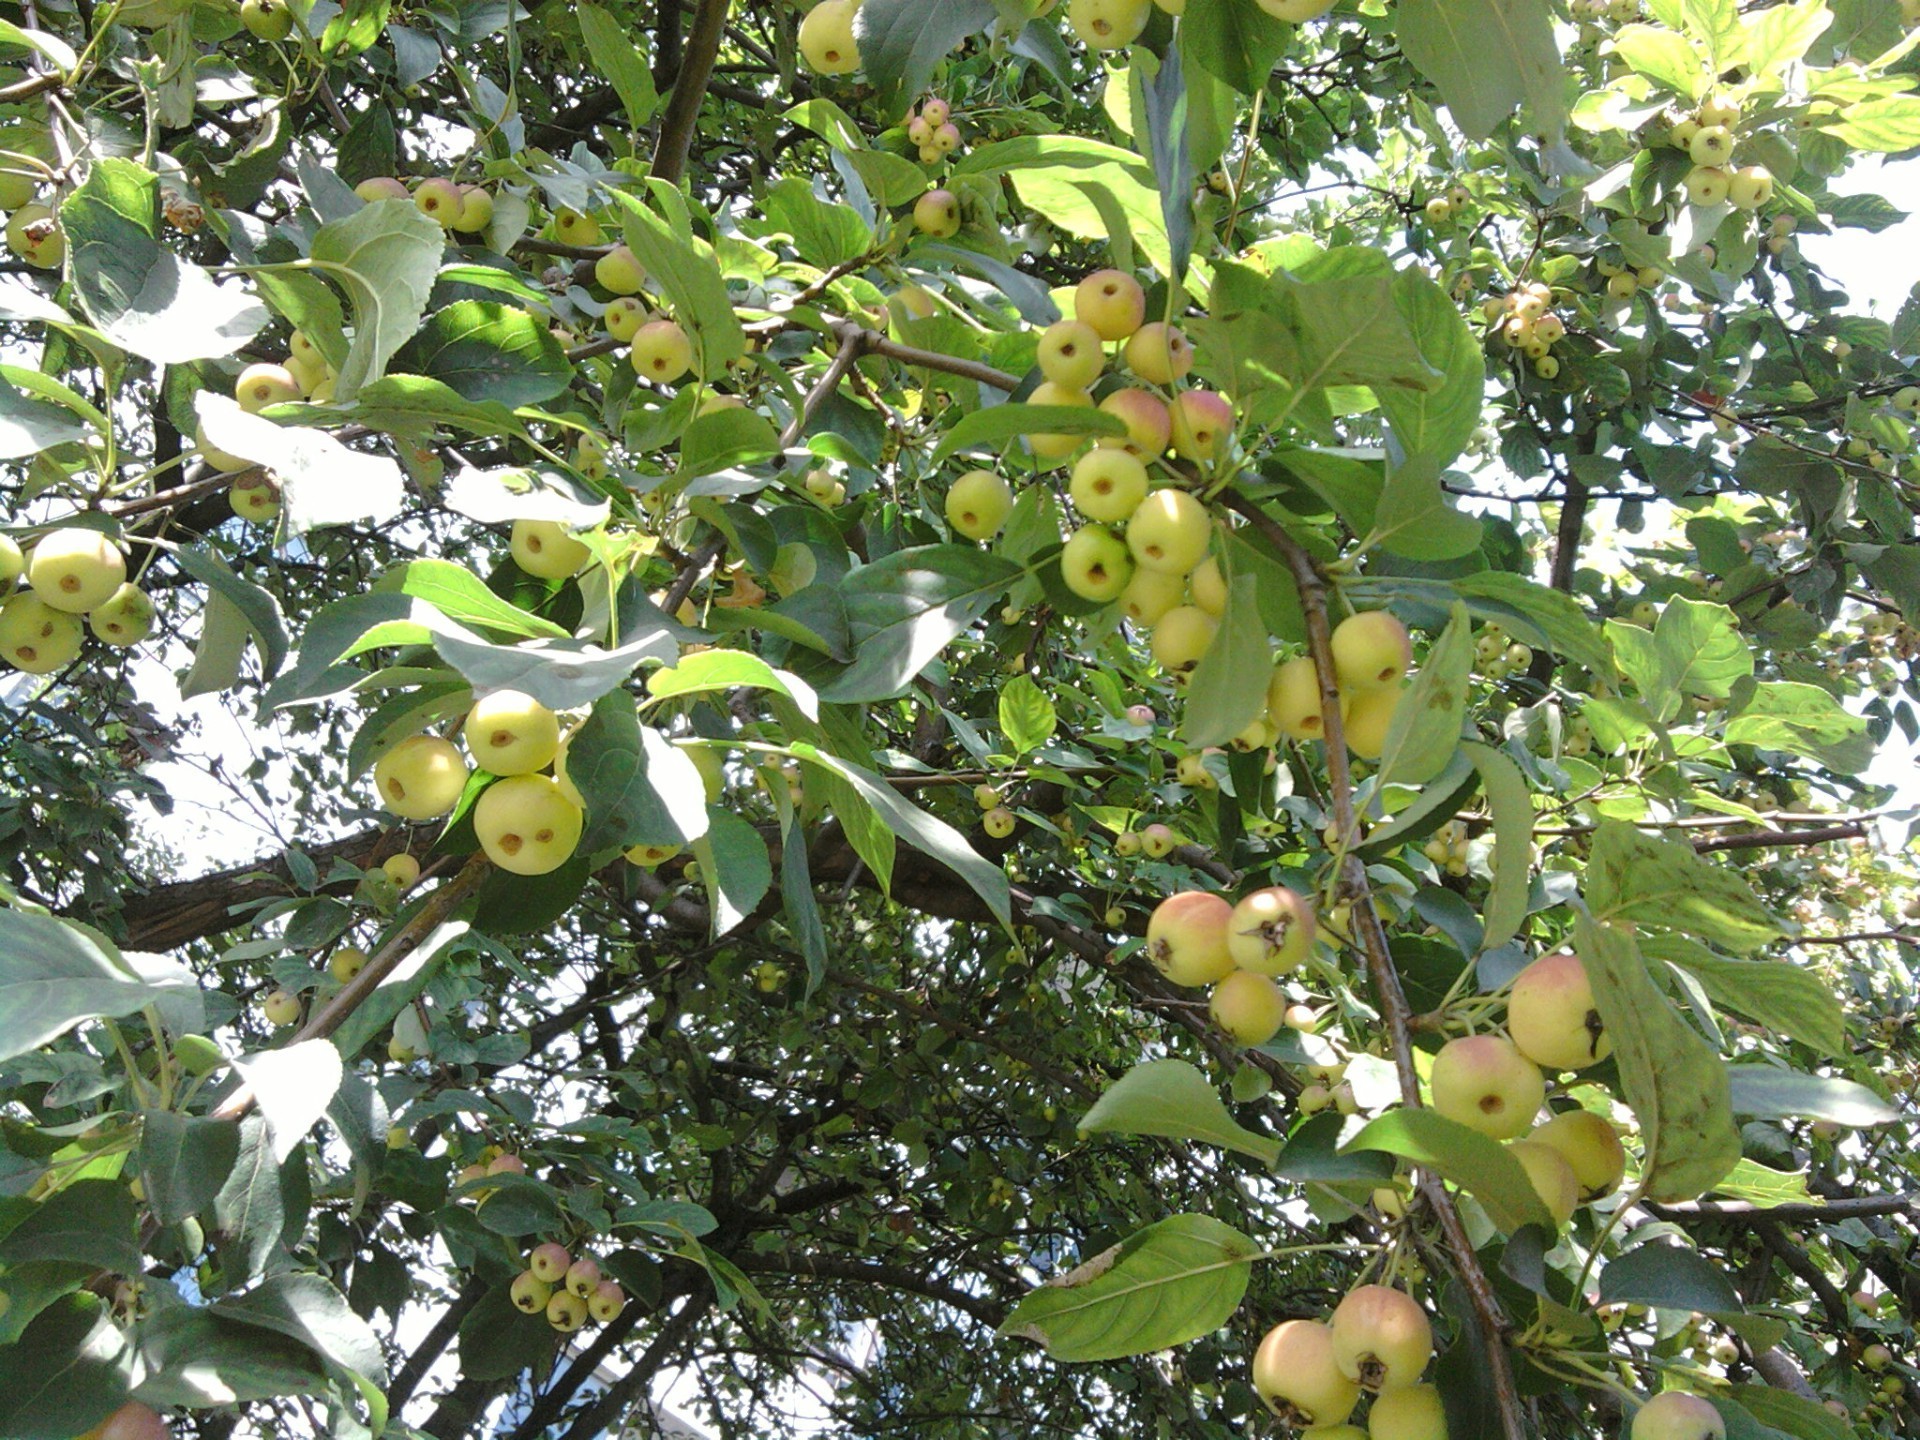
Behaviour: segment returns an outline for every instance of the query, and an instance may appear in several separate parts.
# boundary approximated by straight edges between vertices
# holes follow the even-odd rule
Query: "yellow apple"
[[[27,563],[27,581],[34,593],[50,608],[76,614],[88,612],[114,596],[126,581],[126,558],[110,537],[95,529],[68,527],[51,531],[36,543]]]
[[[509,549],[517,566],[530,575],[545,579],[566,579],[579,572],[592,558],[592,550],[573,536],[567,526],[557,521],[523,519],[513,522]]]
[[[500,776],[524,775],[551,765],[559,746],[558,716],[551,710],[520,691],[503,690],[481,697],[471,708],[464,724],[464,738],[477,767]]]
[[[403,819],[418,821],[434,819],[450,811],[462,795],[470,774],[466,761],[454,744],[437,736],[419,735],[400,741],[377,762],[374,772],[375,789],[385,809]]]
[[[584,820],[582,809],[567,798],[553,778],[534,774],[515,774],[500,780],[482,793],[473,810],[475,832],[487,857],[503,870],[529,877],[548,873],[570,860],[581,836]]]
[[[0,657],[15,668],[29,674],[46,675],[65,666],[79,656],[84,639],[85,630],[78,615],[53,608],[33,593],[23,592],[9,597],[0,607]]]

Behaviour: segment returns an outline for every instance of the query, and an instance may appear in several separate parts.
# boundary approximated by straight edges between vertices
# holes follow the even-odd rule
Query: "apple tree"
[[[819,0],[812,5],[540,0],[26,0],[0,19],[0,494],[0,1379],[0,1437],[565,1436],[652,1432],[670,1410],[724,1435],[1311,1434],[1321,1440],[1897,1436],[1914,1433],[1916,878],[1898,758],[1920,735],[1920,303],[1846,245],[1898,227],[1920,139],[1920,10],[1909,0]]]

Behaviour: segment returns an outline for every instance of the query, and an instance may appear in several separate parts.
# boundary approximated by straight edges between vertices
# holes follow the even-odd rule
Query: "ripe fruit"
[[[1390,728],[1405,690],[1398,688],[1383,688],[1357,692],[1343,716],[1343,735],[1348,748],[1356,755],[1368,761],[1378,760],[1383,753]]]
[[[549,1323],[557,1332],[572,1333],[583,1326],[588,1316],[588,1306],[584,1298],[569,1291],[555,1291],[549,1300],[545,1312]]]
[[[88,618],[89,627],[103,643],[116,648],[125,648],[137,644],[151,633],[155,619],[155,610],[151,599],[135,585],[126,582],[109,599],[92,610]]]
[[[1233,434],[1234,419],[1231,405],[1224,396],[1209,390],[1189,390],[1181,393],[1170,407],[1171,444],[1176,454],[1193,461],[1210,460],[1217,454],[1223,441]]]
[[[598,284],[616,296],[629,297],[640,293],[645,279],[645,270],[634,253],[626,244],[619,244],[596,260],[594,268],[595,278]]]
[[[1034,406],[1049,407],[1090,408],[1093,402],[1086,392],[1057,384],[1051,381],[1042,381],[1030,394],[1027,403]],[[1037,458],[1059,461],[1079,448],[1086,438],[1083,434],[1031,432],[1026,437],[1029,447]]]
[[[1166,452],[1171,436],[1171,416],[1166,404],[1150,392],[1135,387],[1112,392],[1100,404],[1100,409],[1119,418],[1127,427],[1126,437],[1102,436],[1096,442],[1099,447],[1122,449],[1144,460],[1154,459]]]
[[[463,201],[458,185],[448,179],[436,177],[422,181],[413,193],[413,201],[418,210],[441,225],[442,229],[451,229],[460,217]]]
[[[1236,969],[1215,984],[1210,1001],[1210,1014],[1220,1029],[1242,1046],[1257,1046],[1271,1040],[1282,1027],[1286,1004],[1285,995],[1270,978]]]
[[[822,75],[845,75],[859,69],[860,61],[853,26],[858,0],[823,0],[806,13],[798,30],[797,41],[802,55],[809,67]]]
[[[529,1273],[547,1285],[556,1285],[562,1281],[573,1262],[571,1254],[566,1247],[556,1242],[547,1242],[535,1247],[529,1256]]]
[[[1731,178],[1725,170],[1714,167],[1699,166],[1689,172],[1684,181],[1684,185],[1690,204],[1702,207],[1716,206],[1728,199]]]
[[[34,593],[51,608],[71,613],[85,613],[105,603],[119,591],[126,579],[125,558],[117,545],[106,535],[96,530],[71,526],[48,533],[35,545],[27,565],[27,580]]]
[[[411,200],[411,196],[405,185],[393,176],[378,176],[364,179],[353,188],[356,196],[368,203],[389,199]]]
[[[624,1308],[625,1302],[624,1291],[618,1283],[611,1280],[602,1279],[587,1298],[588,1308],[592,1318],[601,1323],[607,1323],[617,1318]]]
[[[553,228],[558,239],[564,243],[585,247],[601,245],[604,238],[602,227],[593,216],[562,207],[553,217]]]
[[[337,981],[343,984],[352,980],[362,971],[370,957],[364,950],[354,946],[342,946],[334,951],[328,962],[329,973]]]
[[[1069,487],[1071,499],[1078,510],[1091,521],[1118,522],[1127,520],[1147,496],[1149,477],[1144,464],[1127,450],[1114,448],[1096,448],[1081,457],[1073,469]]]
[[[1179,892],[1160,902],[1149,919],[1146,935],[1146,958],[1172,983],[1184,986],[1210,985],[1230,975],[1235,966],[1227,947],[1227,928],[1233,907],[1221,896],[1202,891]]]
[[[1544,1100],[1545,1086],[1541,1072],[1504,1036],[1481,1035],[1453,1039],[1443,1046],[1434,1059],[1429,1079],[1430,1103],[1437,1112],[1496,1140],[1515,1139],[1527,1132]]]
[[[553,761],[559,745],[558,719],[554,712],[521,692],[503,689],[481,698],[471,707],[462,732],[477,766],[495,775],[515,776],[546,768]]]
[[[473,810],[475,831],[483,849],[492,863],[512,873],[527,876],[546,874],[564,864],[573,854],[582,833],[584,818],[581,808],[568,799],[554,780],[544,775],[515,774],[499,781],[482,793]]]
[[[574,538],[564,523],[548,520],[519,519],[513,523],[510,542],[510,554],[520,569],[533,576],[545,579],[566,579],[577,573],[592,559],[592,552],[585,544]]]
[[[553,1286],[529,1270],[518,1275],[509,1287],[509,1298],[515,1309],[527,1314],[539,1314],[545,1312],[553,1295]]]
[[[1727,199],[1737,210],[1752,211],[1761,208],[1772,198],[1773,178],[1769,172],[1758,166],[1746,166],[1733,171],[1729,179]]]
[[[1379,1392],[1401,1388],[1416,1382],[1431,1358],[1433,1346],[1430,1322],[1420,1305],[1403,1292],[1384,1285],[1368,1284],[1350,1291],[1335,1308],[1329,1324],[1334,1361],[1343,1375],[1368,1391]]]
[[[623,342],[630,342],[646,322],[649,312],[645,304],[633,296],[617,296],[608,305],[602,316],[602,322],[610,338]]]
[[[240,13],[243,25],[254,37],[269,41],[283,40],[292,32],[293,16],[285,0],[243,0]]]
[[[1608,1057],[1612,1047],[1599,1014],[1582,961],[1569,951],[1540,958],[1526,967],[1514,981],[1508,1000],[1508,1030],[1514,1044],[1527,1059],[1548,1070],[1578,1070]]]
[[[1172,829],[1164,824],[1154,823],[1143,828],[1138,834],[1142,853],[1149,858],[1156,859],[1164,858],[1176,848],[1179,842],[1178,837]]]
[[[670,384],[687,374],[691,368],[693,359],[691,343],[684,329],[673,320],[655,320],[641,326],[634,334],[629,359],[636,373],[655,384]]]
[[[1069,0],[1068,21],[1077,36],[1091,49],[1103,51],[1123,48],[1137,39],[1151,13],[1151,0]]]
[[[1284,1424],[1300,1427],[1343,1425],[1358,1403],[1360,1388],[1341,1372],[1334,1357],[1333,1333],[1329,1326],[1314,1321],[1290,1320],[1275,1326],[1263,1339],[1252,1360],[1252,1384],[1268,1407]]]
[[[1133,830],[1118,832],[1113,841],[1113,849],[1116,857],[1129,858],[1140,853],[1142,847],[1140,835]]]
[[[1234,963],[1241,968],[1270,977],[1289,973],[1305,960],[1318,927],[1311,901],[1284,886],[1271,886],[1251,893],[1235,904],[1228,925],[1227,946]]]
[[[261,1005],[262,1016],[273,1028],[284,1028],[297,1022],[301,1013],[301,1004],[297,996],[284,989],[276,989],[267,995]]]
[[[1297,657],[1279,664],[1270,680],[1267,695],[1268,718],[1282,734],[1297,740],[1324,739],[1321,689],[1316,669],[1310,657]]]
[[[1360,691],[1397,685],[1407,672],[1411,661],[1410,641],[1404,625],[1388,611],[1376,610],[1353,614],[1336,626],[1330,643],[1337,677],[1342,688]]]
[[[1721,166],[1731,156],[1734,143],[1733,134],[1727,126],[1704,124],[1691,137],[1687,146],[1689,156],[1697,167]]]
[[[1168,673],[1178,676],[1188,673],[1208,651],[1217,632],[1218,622],[1196,606],[1176,605],[1164,613],[1153,627],[1150,646],[1154,660]]]
[[[6,224],[5,235],[9,248],[30,265],[43,269],[58,269],[65,258],[65,240],[50,208],[43,204],[31,203],[20,206],[13,211]]]
[[[1556,1151],[1568,1165],[1576,1183],[1580,1203],[1589,1203],[1612,1193],[1621,1184],[1627,1159],[1616,1129],[1607,1119],[1584,1110],[1571,1110],[1557,1114],[1527,1135],[1527,1143],[1542,1145]]]
[[[924,193],[915,203],[912,213],[913,223],[922,233],[935,238],[947,238],[957,233],[962,225],[958,198],[950,190],[936,189]]]
[[[1003,806],[997,806],[983,813],[981,824],[986,834],[995,839],[1003,839],[1009,837],[1016,827],[1016,817],[1011,810]]]
[[[1631,1428],[1631,1440],[1724,1440],[1727,1428],[1717,1409],[1705,1399],[1679,1391],[1668,1391],[1655,1396],[1634,1415]]]
[[[465,185],[460,188],[460,210],[451,228],[463,233],[476,234],[485,231],[492,221],[494,205],[490,192],[480,185]]]
[[[25,573],[25,558],[18,544],[11,536],[0,534],[0,591],[9,588]]]
[[[1069,536],[1060,556],[1062,580],[1069,590],[1083,599],[1104,603],[1119,598],[1133,574],[1133,564],[1127,543],[1104,526],[1087,524]]]
[[[1165,386],[1186,375],[1191,369],[1194,357],[1192,346],[1180,330],[1165,322],[1150,322],[1142,325],[1126,342],[1123,355],[1129,369],[1146,381]]]
[[[1534,1190],[1550,1214],[1556,1228],[1565,1225],[1580,1202],[1579,1187],[1571,1167],[1558,1150],[1532,1139],[1524,1139],[1508,1143],[1507,1149],[1522,1165]]]
[[[1038,345],[1036,361],[1046,379],[1071,389],[1082,390],[1088,389],[1103,371],[1105,358],[1101,338],[1092,326],[1081,320],[1063,319],[1052,324],[1042,333]]]
[[[590,1296],[601,1281],[601,1273],[596,1261],[589,1256],[582,1256],[574,1259],[565,1273],[564,1282],[566,1290],[584,1300]]]
[[[1145,297],[1143,289],[1133,277],[1119,270],[1105,269],[1087,276],[1076,286],[1074,302],[1075,317],[1092,328],[1104,342],[1124,341],[1139,328],[1145,317]],[[1139,7],[1142,23],[1149,5],[1142,3]]]
[[[80,654],[85,632],[78,616],[51,608],[33,594],[15,594],[0,607],[0,656],[15,668],[29,674],[44,675],[65,666]]]
[[[1383,1392],[1375,1400],[1368,1414],[1370,1440],[1446,1440],[1448,1435],[1444,1407],[1437,1389],[1431,1385],[1414,1385]]]
[[[92,1430],[86,1433],[80,1440],[171,1440],[172,1432],[166,1421],[152,1409],[138,1401],[128,1401]]]
[[[1225,577],[1216,558],[1208,557],[1197,566],[1188,578],[1192,603],[1217,619],[1224,615],[1228,596]]]
[[[1185,491],[1168,488],[1150,493],[1133,512],[1127,523],[1127,546],[1136,564],[1159,573],[1186,575],[1204,558],[1211,536],[1211,521],[1205,506]]]
[[[253,414],[272,405],[297,401],[303,396],[296,378],[283,365],[260,363],[245,368],[236,382],[234,397],[243,410]]]
[[[1131,722],[1138,725],[1151,726],[1156,723],[1156,716],[1152,707],[1143,703],[1139,703],[1128,707],[1125,713],[1127,719]]]
[[[385,809],[404,820],[419,821],[434,819],[450,811],[463,793],[470,774],[466,761],[452,743],[433,735],[417,735],[399,742],[380,759],[374,770],[375,789]]]
[[[995,472],[977,468],[960,476],[949,489],[945,503],[946,519],[955,531],[969,539],[980,541],[988,540],[998,533],[1013,505],[1013,493],[1006,480]]]

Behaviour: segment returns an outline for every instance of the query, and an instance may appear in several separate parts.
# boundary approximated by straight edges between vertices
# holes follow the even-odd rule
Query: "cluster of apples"
[[[1296,970],[1307,958],[1318,930],[1312,901],[1285,886],[1268,886],[1232,903],[1217,894],[1199,890],[1179,892],[1160,902],[1148,920],[1145,952],[1150,962],[1172,983],[1183,986],[1212,986],[1210,1008],[1215,1024],[1241,1045],[1260,1045],[1273,1038],[1284,1025],[1289,1001],[1275,978]]]
[[[618,242],[594,261],[595,282],[612,295],[601,321],[610,339],[629,344],[629,361],[637,375],[657,385],[674,384],[691,370],[694,358],[691,341],[684,328],[664,312],[652,310],[641,296],[647,280],[645,269],[629,246]],[[566,210],[556,217],[555,225],[591,238],[577,238],[571,243],[600,244],[603,236],[597,220]],[[731,397],[709,397],[708,405],[738,403]]]
[[[1490,296],[1483,302],[1482,313],[1491,328],[1490,332],[1511,349],[1518,351],[1530,360],[1536,375],[1545,380],[1556,379],[1560,368],[1559,359],[1550,353],[1552,346],[1567,335],[1566,323],[1552,309],[1554,298],[1552,288],[1540,281],[1518,284],[1503,296]]]
[[[1346,745],[1357,757],[1371,762],[1381,756],[1404,690],[1411,663],[1411,641],[1403,624],[1387,610],[1372,610],[1353,613],[1336,626],[1331,637],[1331,651],[1340,694],[1340,712]],[[1311,657],[1299,656],[1279,663],[1268,686],[1267,722],[1278,735],[1301,741],[1326,738],[1322,696],[1317,670]]]
[[[1510,640],[1499,624],[1488,622],[1475,638],[1475,670],[1486,679],[1496,682],[1526,671],[1532,665],[1533,653],[1528,645]]]
[[[66,527],[47,532],[25,554],[13,538],[0,534],[0,594],[6,594],[24,576],[28,586],[0,602],[0,660],[25,673],[44,676],[78,658],[88,629],[104,644],[120,649],[140,643],[152,630],[156,614],[151,599],[127,578],[126,556],[117,544],[101,531],[80,527]]]
[[[525,1315],[544,1314],[552,1328],[566,1335],[581,1329],[589,1317],[603,1325],[616,1319],[627,1304],[623,1289],[615,1280],[603,1277],[597,1262],[589,1256],[574,1257],[565,1246],[553,1241],[537,1245],[528,1255],[528,1268],[515,1278],[508,1291],[511,1304]]]
[[[1472,204],[1472,195],[1465,187],[1455,184],[1443,194],[1433,196],[1424,203],[1423,213],[1429,224],[1436,226],[1447,224],[1467,210]]]
[[[1450,875],[1457,877],[1467,875],[1470,850],[1470,838],[1465,823],[1456,819],[1447,822],[1438,828],[1423,845],[1423,852],[1427,859]]]
[[[920,160],[927,164],[935,164],[958,151],[961,145],[961,134],[954,120],[951,104],[943,98],[931,97],[922,102],[918,108],[909,110],[905,123],[908,141],[918,147]]]
[[[462,733],[476,768],[497,778],[481,793],[472,810],[476,837],[489,859],[503,870],[528,877],[549,873],[572,857],[584,827],[584,801],[566,777],[558,715],[521,691],[503,690],[478,698],[466,717]],[[453,809],[472,778],[473,768],[450,739],[429,733],[410,736],[393,747],[374,766],[374,785],[382,806],[400,818],[417,822],[440,818]]]
[[[1674,124],[1667,133],[1667,144],[1686,152],[1693,166],[1682,182],[1690,204],[1709,208],[1725,202],[1742,211],[1757,211],[1772,198],[1774,179],[1763,165],[1749,165],[1735,168],[1730,166],[1738,140],[1737,129],[1742,113],[1739,103],[1724,95],[1714,95],[1702,102],[1693,115]]]
[[[276,1030],[294,1025],[302,1016],[302,1003],[297,993],[284,987],[277,987],[261,1001],[261,1017]],[[345,985],[358,975],[371,958],[366,951],[355,945],[341,945],[334,950],[328,960],[327,977],[337,985]],[[381,867],[382,882],[392,887],[390,893],[396,896],[403,893],[418,881],[421,871],[418,860],[409,854],[402,852],[386,858]]]
[[[396,177],[379,176],[365,179],[354,187],[355,195],[369,203],[388,199],[411,200],[417,208],[447,231],[469,234],[483,233],[492,221],[494,207],[492,195],[485,186],[475,183],[461,183],[445,177],[429,177],[418,180],[412,189]]]
[[[1265,1404],[1283,1423],[1302,1428],[1319,1440],[1445,1440],[1447,1429],[1443,1405],[1435,1387],[1419,1382],[1433,1355],[1432,1325],[1419,1303],[1403,1291],[1381,1284],[1362,1284],[1343,1297],[1327,1321],[1298,1319],[1282,1322],[1267,1333],[1252,1358],[1252,1381]],[[1363,1394],[1372,1396],[1365,1429],[1348,1423]]]

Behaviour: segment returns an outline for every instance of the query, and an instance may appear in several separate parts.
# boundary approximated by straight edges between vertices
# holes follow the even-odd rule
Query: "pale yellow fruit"
[[[106,601],[91,611],[88,616],[89,627],[97,638],[111,647],[124,648],[136,645],[150,634],[155,622],[155,608],[151,599],[135,585],[130,582],[123,585]]]
[[[822,0],[803,17],[796,40],[808,66],[820,74],[834,76],[854,73],[861,64],[854,31],[854,18],[857,11],[857,0]]]
[[[1331,1327],[1311,1320],[1290,1320],[1277,1325],[1264,1337],[1252,1361],[1252,1382],[1265,1404],[1283,1423],[1300,1428],[1339,1425],[1346,1421],[1358,1403],[1360,1388],[1340,1371],[1334,1357]]]
[[[1430,1104],[1440,1114],[1497,1140],[1516,1139],[1528,1131],[1544,1101],[1545,1085],[1540,1071],[1506,1038],[1492,1035],[1481,1035],[1452,1039],[1436,1054],[1429,1077]]]
[[[473,810],[475,833],[489,859],[502,869],[527,877],[549,873],[571,859],[585,825],[582,809],[567,798],[552,778],[534,774],[520,774],[501,779],[482,793]]]
[[[559,746],[559,727],[557,714],[520,691],[503,690],[478,699],[469,712],[462,732],[476,766],[492,774],[506,776],[521,775],[546,768],[553,762]]]
[[[1186,491],[1168,488],[1150,493],[1133,512],[1127,523],[1127,543],[1136,565],[1162,573],[1185,575],[1193,570],[1206,554],[1211,537],[1211,520],[1205,506]]]
[[[1410,1385],[1420,1378],[1433,1353],[1432,1327],[1424,1310],[1408,1294],[1384,1285],[1370,1284],[1357,1287],[1343,1298],[1330,1317],[1333,1356],[1342,1374],[1366,1390],[1377,1393]]]
[[[451,742],[431,735],[418,735],[399,742],[380,759],[374,770],[375,789],[384,807],[398,817],[417,822],[437,818],[451,810],[465,789],[470,773],[465,759]]]
[[[79,656],[86,632],[79,616],[49,606],[35,594],[24,592],[12,596],[0,605],[0,660],[28,674],[45,675],[66,666]]]
[[[1383,753],[1394,716],[1405,692],[1398,688],[1366,690],[1354,695],[1343,715],[1343,735],[1350,750],[1359,757],[1369,761],[1378,760]]]
[[[592,560],[592,550],[574,537],[566,525],[556,521],[521,519],[513,523],[510,544],[511,556],[520,569],[537,578],[561,580],[571,578]]]
[[[1524,1139],[1510,1142],[1506,1148],[1522,1165],[1534,1190],[1552,1217],[1556,1227],[1564,1226],[1579,1204],[1579,1190],[1577,1180],[1568,1162],[1557,1149],[1535,1140]]]
[[[1222,1031],[1243,1046],[1258,1046],[1272,1039],[1282,1027],[1287,1002],[1284,994],[1271,978],[1235,969],[1215,985],[1210,1000],[1210,1015]]]
[[[83,614],[108,601],[126,581],[125,556],[111,538],[97,530],[71,526],[50,532],[37,542],[27,562],[27,584],[47,606],[70,613]]]
[[[1403,624],[1387,610],[1357,612],[1344,620],[1333,631],[1331,646],[1336,674],[1342,688],[1359,691],[1395,686],[1406,674],[1411,662],[1410,640]]]

